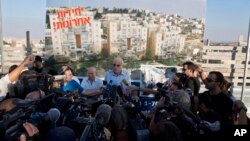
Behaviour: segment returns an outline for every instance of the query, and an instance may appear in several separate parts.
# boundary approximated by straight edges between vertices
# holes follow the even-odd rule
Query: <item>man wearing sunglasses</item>
[[[232,116],[233,112],[232,109],[233,105],[233,101],[221,90],[221,84],[223,83],[224,79],[224,77],[222,73],[218,71],[210,71],[208,75],[204,82],[205,83],[205,87],[209,90],[207,91],[206,91],[202,94],[208,95],[211,99],[211,108],[217,113],[220,118],[221,126],[222,130],[227,129],[228,126],[232,125]]]
[[[118,57],[113,60],[112,69],[107,72],[105,76],[105,80],[106,80],[108,84],[113,85],[117,85],[117,86],[122,84],[123,83],[131,84],[130,83],[130,77],[128,72],[122,68],[123,64],[123,62],[122,58]]]

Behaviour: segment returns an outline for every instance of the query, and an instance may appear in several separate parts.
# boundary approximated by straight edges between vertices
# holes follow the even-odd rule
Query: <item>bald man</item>
[[[84,90],[97,89],[98,89],[102,86],[102,82],[101,79],[97,78],[96,76],[97,72],[96,74],[96,68],[92,67],[91,67],[87,69],[87,73],[88,77],[84,78],[81,83],[81,87],[82,86]]]
[[[102,91],[100,89],[102,85],[102,83],[101,79],[100,79],[96,77],[97,71],[96,73],[96,68],[92,67],[91,67],[87,69],[87,76],[89,77],[84,78],[81,83],[81,87],[84,89],[83,94],[83,95],[88,97],[89,102],[91,102],[91,103],[101,99],[100,93],[101,95],[102,93]]]
[[[111,85],[120,85],[125,81],[127,81],[128,84],[130,84],[130,78],[129,73],[122,68],[123,66],[123,62],[122,58],[118,57],[114,59],[113,62],[112,66],[113,66],[112,70],[110,70],[106,73],[105,78],[106,81]]]

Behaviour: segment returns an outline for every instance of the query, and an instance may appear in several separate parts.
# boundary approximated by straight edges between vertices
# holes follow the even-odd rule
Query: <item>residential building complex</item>
[[[242,86],[243,82],[243,78],[245,65],[246,53],[247,47],[245,42],[243,42],[242,38],[244,37],[240,36],[239,41],[237,44],[233,45],[209,45],[209,43],[203,47],[203,52],[202,57],[203,61],[202,66],[207,73],[211,71],[219,71],[223,73],[223,75],[232,81],[235,87],[240,86]],[[247,79],[246,82],[246,86],[250,86],[250,70],[248,69]]]
[[[118,53],[124,57],[133,57],[139,59],[145,56],[147,49],[149,49],[153,56],[162,59],[172,58],[171,57],[184,50],[186,40],[187,36],[194,35],[198,36],[194,39],[202,37],[204,29],[204,20],[186,18],[176,15],[157,14],[148,10],[124,9],[110,9],[102,8],[96,9],[77,7],[79,8],[47,8],[47,17],[46,25],[47,23],[46,34],[46,50],[53,50],[53,55],[62,55],[67,56],[74,60],[76,60],[87,57],[90,55],[96,55],[101,53],[103,49],[107,49],[109,54]],[[82,9],[78,14],[73,14],[68,11],[77,10]],[[84,18],[85,23],[78,24],[76,20]],[[125,11],[127,12],[120,12]]]

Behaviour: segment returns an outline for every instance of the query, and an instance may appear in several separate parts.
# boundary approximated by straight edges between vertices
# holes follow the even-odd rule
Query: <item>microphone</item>
[[[110,106],[106,104],[101,104],[97,109],[97,111],[95,117],[96,124],[103,126],[109,122],[111,114],[112,109],[111,106]]]
[[[111,81],[110,79],[109,84],[112,85],[112,80]]]
[[[105,79],[103,82],[104,87],[105,86],[107,85],[107,81]]]
[[[162,88],[164,84],[159,82],[157,84],[156,82],[156,86],[159,88]]]
[[[129,86],[128,80],[124,79],[121,81],[127,86]]]
[[[51,122],[51,128],[55,128],[56,127],[56,123],[58,120],[60,116],[60,111],[56,108],[52,108],[47,112],[47,116],[48,115]]]
[[[125,94],[124,93],[121,86],[117,86],[117,92],[120,97],[121,97]]]

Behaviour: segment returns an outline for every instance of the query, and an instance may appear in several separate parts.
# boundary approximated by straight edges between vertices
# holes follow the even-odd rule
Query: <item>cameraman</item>
[[[151,112],[153,115],[150,122],[149,128],[151,135],[151,140],[158,141],[164,140],[175,141],[182,141],[181,135],[181,131],[171,120],[163,119],[165,118],[160,119],[158,118],[156,119],[157,114],[156,112],[157,108],[164,106],[165,101],[165,97],[161,97],[153,111]]]
[[[19,76],[22,71],[26,65],[27,65],[33,62],[34,58],[34,56],[32,55],[27,56],[25,59],[24,59],[20,65],[11,72],[6,75],[0,79],[0,101],[2,101],[6,96],[8,92],[8,84],[12,83],[13,82],[18,79]]]

